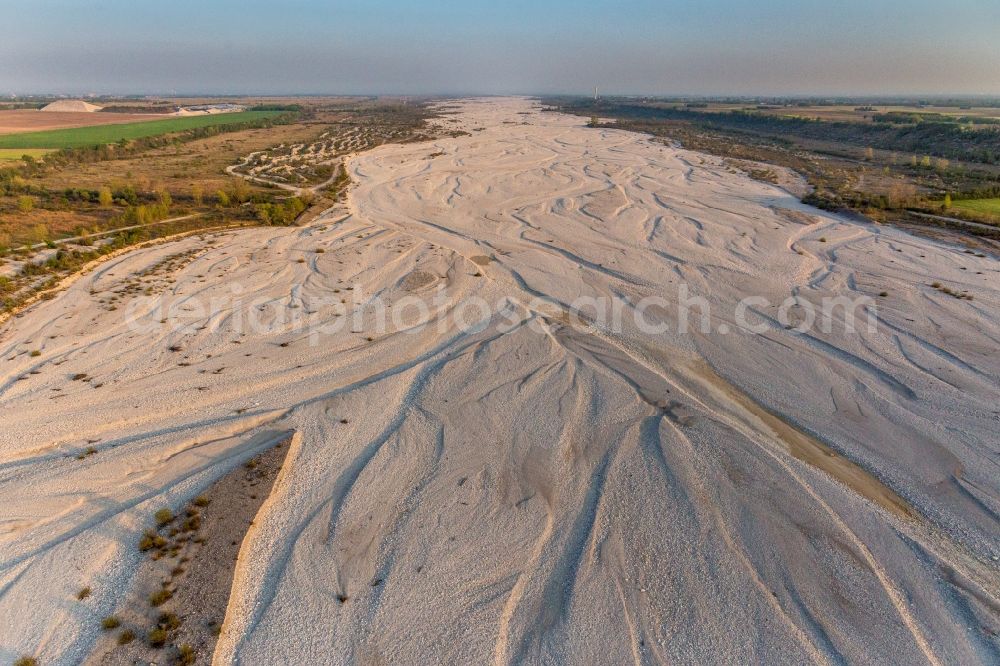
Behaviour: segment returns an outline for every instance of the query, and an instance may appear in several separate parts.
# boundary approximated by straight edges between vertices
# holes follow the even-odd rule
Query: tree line
[[[567,104],[568,110],[584,114],[593,114],[640,120],[683,120],[707,129],[749,131],[780,138],[789,136],[822,141],[835,141],[865,147],[871,146],[878,149],[925,154],[934,156],[988,164],[1000,164],[1000,127],[986,127],[971,130],[957,123],[923,122],[909,125],[831,121],[802,117],[780,116],[741,110],[714,113],[685,108],[654,107],[649,105],[586,100]]]

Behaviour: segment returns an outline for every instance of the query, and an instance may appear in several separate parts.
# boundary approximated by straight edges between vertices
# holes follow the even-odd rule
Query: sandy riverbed
[[[0,329],[0,626],[0,661],[36,653],[43,663],[77,663],[96,644],[100,619],[122,603],[141,560],[135,541],[160,506],[179,507],[263,447],[266,433],[296,431],[298,443],[241,551],[216,663],[698,663],[801,662],[988,663],[998,658],[1000,383],[1000,287],[997,259],[812,210],[777,188],[733,172],[721,160],[661,145],[638,134],[585,128],[585,119],[541,112],[528,100],[470,100],[457,105],[465,137],[377,148],[352,160],[350,203],[305,228],[256,229],[180,241],[120,256]],[[871,298],[858,313],[877,312],[874,325],[787,328],[777,308],[790,295],[817,304],[825,297]],[[708,329],[679,333],[681,287],[711,306]],[[566,313],[580,297],[621,304],[621,324]],[[432,303],[432,325],[407,329],[414,297]],[[384,302],[390,324],[380,328],[376,307],[352,317],[358,297]],[[760,333],[739,332],[737,302],[759,296],[744,312]],[[73,595],[86,584],[93,594],[81,603]],[[802,306],[791,309],[792,326],[805,316]],[[489,325],[460,327],[485,315]]]

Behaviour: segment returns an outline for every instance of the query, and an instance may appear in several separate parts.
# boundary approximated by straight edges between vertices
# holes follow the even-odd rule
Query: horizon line
[[[594,97],[593,92],[568,91],[539,93],[535,92],[479,92],[473,91],[451,92],[394,92],[390,91],[372,92],[242,92],[200,91],[97,92],[75,93],[49,92],[5,92],[0,99],[9,99],[43,97],[112,98],[160,97],[171,98],[208,97],[245,98],[251,97],[270,98],[361,97],[440,97],[455,98],[478,97],[529,97],[534,98],[557,97]],[[602,92],[597,96],[603,98],[636,97],[706,99],[755,99],[759,98],[818,99],[833,98],[854,99],[921,98],[933,99],[960,98],[1000,99],[1000,92],[979,93],[963,92],[887,92],[883,93],[813,92],[781,93],[768,92],[746,93],[622,92]]]

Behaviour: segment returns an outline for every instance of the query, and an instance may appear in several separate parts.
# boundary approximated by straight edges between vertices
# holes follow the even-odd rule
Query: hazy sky
[[[0,92],[127,93],[512,93],[587,92],[597,85],[608,94],[957,93],[1000,94],[1000,0],[689,0],[490,0],[354,0],[347,2],[328,0],[0,0],[4,26],[0,49]]]

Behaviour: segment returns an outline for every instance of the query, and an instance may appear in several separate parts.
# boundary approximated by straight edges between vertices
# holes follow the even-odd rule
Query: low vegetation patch
[[[157,607],[162,605],[172,597],[173,595],[169,588],[164,587],[150,594],[149,599],[150,606]]]
[[[931,287],[940,292],[961,300],[973,300],[973,296],[968,291],[956,290],[952,289],[949,287],[945,286],[938,282],[933,282]]]
[[[155,660],[159,663],[200,663],[209,659],[220,631],[229,597],[233,570],[247,530],[268,494],[287,451],[286,441],[254,457],[252,467],[239,466],[179,510],[161,513],[155,520],[158,526],[148,528],[139,540],[139,548],[145,555],[135,582],[135,591],[113,617],[120,625],[102,621],[104,631],[109,632],[120,626],[135,630],[143,639],[128,647],[121,647],[136,637],[133,633],[126,642],[119,636],[108,635],[99,650],[103,650],[104,660],[94,663],[149,663],[154,658],[149,649],[164,650]]]
[[[9,149],[42,148],[47,149],[78,148],[111,144],[195,129],[244,123],[273,118],[281,115],[282,111],[243,111],[245,112],[183,117],[173,117],[168,119],[130,123],[114,124],[15,134],[0,136],[0,148]]]
[[[168,638],[168,634],[166,630],[158,627],[150,630],[147,636],[147,640],[150,647],[156,648],[160,648],[164,646]]]
[[[37,159],[43,157],[51,152],[51,149],[23,148],[0,148],[0,162],[16,162],[23,161],[26,155],[32,159]]]
[[[183,644],[178,647],[177,663],[183,665],[194,664],[196,659],[196,653],[193,647],[189,644]]]
[[[953,202],[952,206],[957,209],[980,214],[995,218],[1000,221],[1000,198],[991,198],[987,199],[978,199],[958,200]]]

